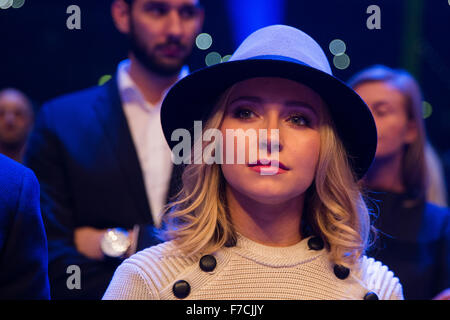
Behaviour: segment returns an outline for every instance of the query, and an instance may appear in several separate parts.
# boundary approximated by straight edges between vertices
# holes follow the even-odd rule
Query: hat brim
[[[168,92],[163,102],[161,112],[161,121],[164,135],[171,149],[180,142],[171,140],[173,131],[180,128],[189,130],[193,138],[194,121],[206,121],[219,96],[235,83],[248,79],[258,77],[280,77],[301,83],[309,87],[319,94],[326,103],[337,131],[338,135],[346,149],[350,164],[359,180],[363,177],[371,165],[375,155],[377,144],[377,135],[375,123],[370,111],[365,103],[357,93],[340,80],[328,74],[297,61],[293,62],[288,59],[268,58],[257,58],[244,60],[230,61],[202,69],[192,73],[175,84]]]

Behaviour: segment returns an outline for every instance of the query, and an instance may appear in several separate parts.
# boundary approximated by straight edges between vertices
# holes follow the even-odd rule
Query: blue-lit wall
[[[231,30],[235,46],[237,46],[250,34],[259,28],[274,24],[281,24],[285,23],[285,0],[227,0],[226,3],[228,15],[231,22]]]

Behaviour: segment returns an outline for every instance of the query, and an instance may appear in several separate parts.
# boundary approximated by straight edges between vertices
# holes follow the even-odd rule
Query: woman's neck
[[[227,187],[227,200],[232,220],[237,232],[249,239],[259,243],[271,246],[288,246],[296,244],[302,239],[300,231],[300,226],[304,200],[304,195],[295,199],[290,200],[280,204],[267,204],[256,201],[245,196],[230,187]]]
[[[369,188],[401,193],[405,191],[402,175],[402,165],[403,153],[398,153],[392,156],[381,158],[376,158],[370,170],[365,178],[365,183]]]

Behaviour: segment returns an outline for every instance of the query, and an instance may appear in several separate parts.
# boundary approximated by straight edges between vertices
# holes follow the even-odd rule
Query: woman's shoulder
[[[104,299],[158,299],[161,291],[170,284],[176,277],[198,261],[198,256],[186,256],[176,251],[176,246],[171,240],[148,248],[136,253],[127,259],[118,267],[110,284],[105,294]]]
[[[357,272],[357,276],[362,285],[369,291],[367,292],[375,293],[378,298],[384,300],[400,300],[404,299],[402,286],[398,277],[385,265],[381,262],[363,255],[360,260],[359,271]]]
[[[434,245],[440,245],[441,243],[445,243],[446,239],[450,238],[450,212],[449,208],[440,206],[427,202],[424,207],[424,209],[420,218],[420,229],[417,235],[418,241],[422,243],[434,243]]]
[[[198,258],[197,255],[188,256],[176,250],[176,246],[173,241],[169,241],[148,248],[136,253],[123,262],[128,264],[132,264],[142,269],[147,274],[152,277],[159,275],[168,278],[174,277],[184,269],[197,262]]]

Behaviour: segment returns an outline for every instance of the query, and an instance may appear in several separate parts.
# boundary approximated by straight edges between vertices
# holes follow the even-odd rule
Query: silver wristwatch
[[[123,257],[131,245],[131,240],[130,242],[129,234],[126,230],[118,228],[108,229],[104,234],[101,241],[101,249],[105,256],[114,258],[118,258]]]

